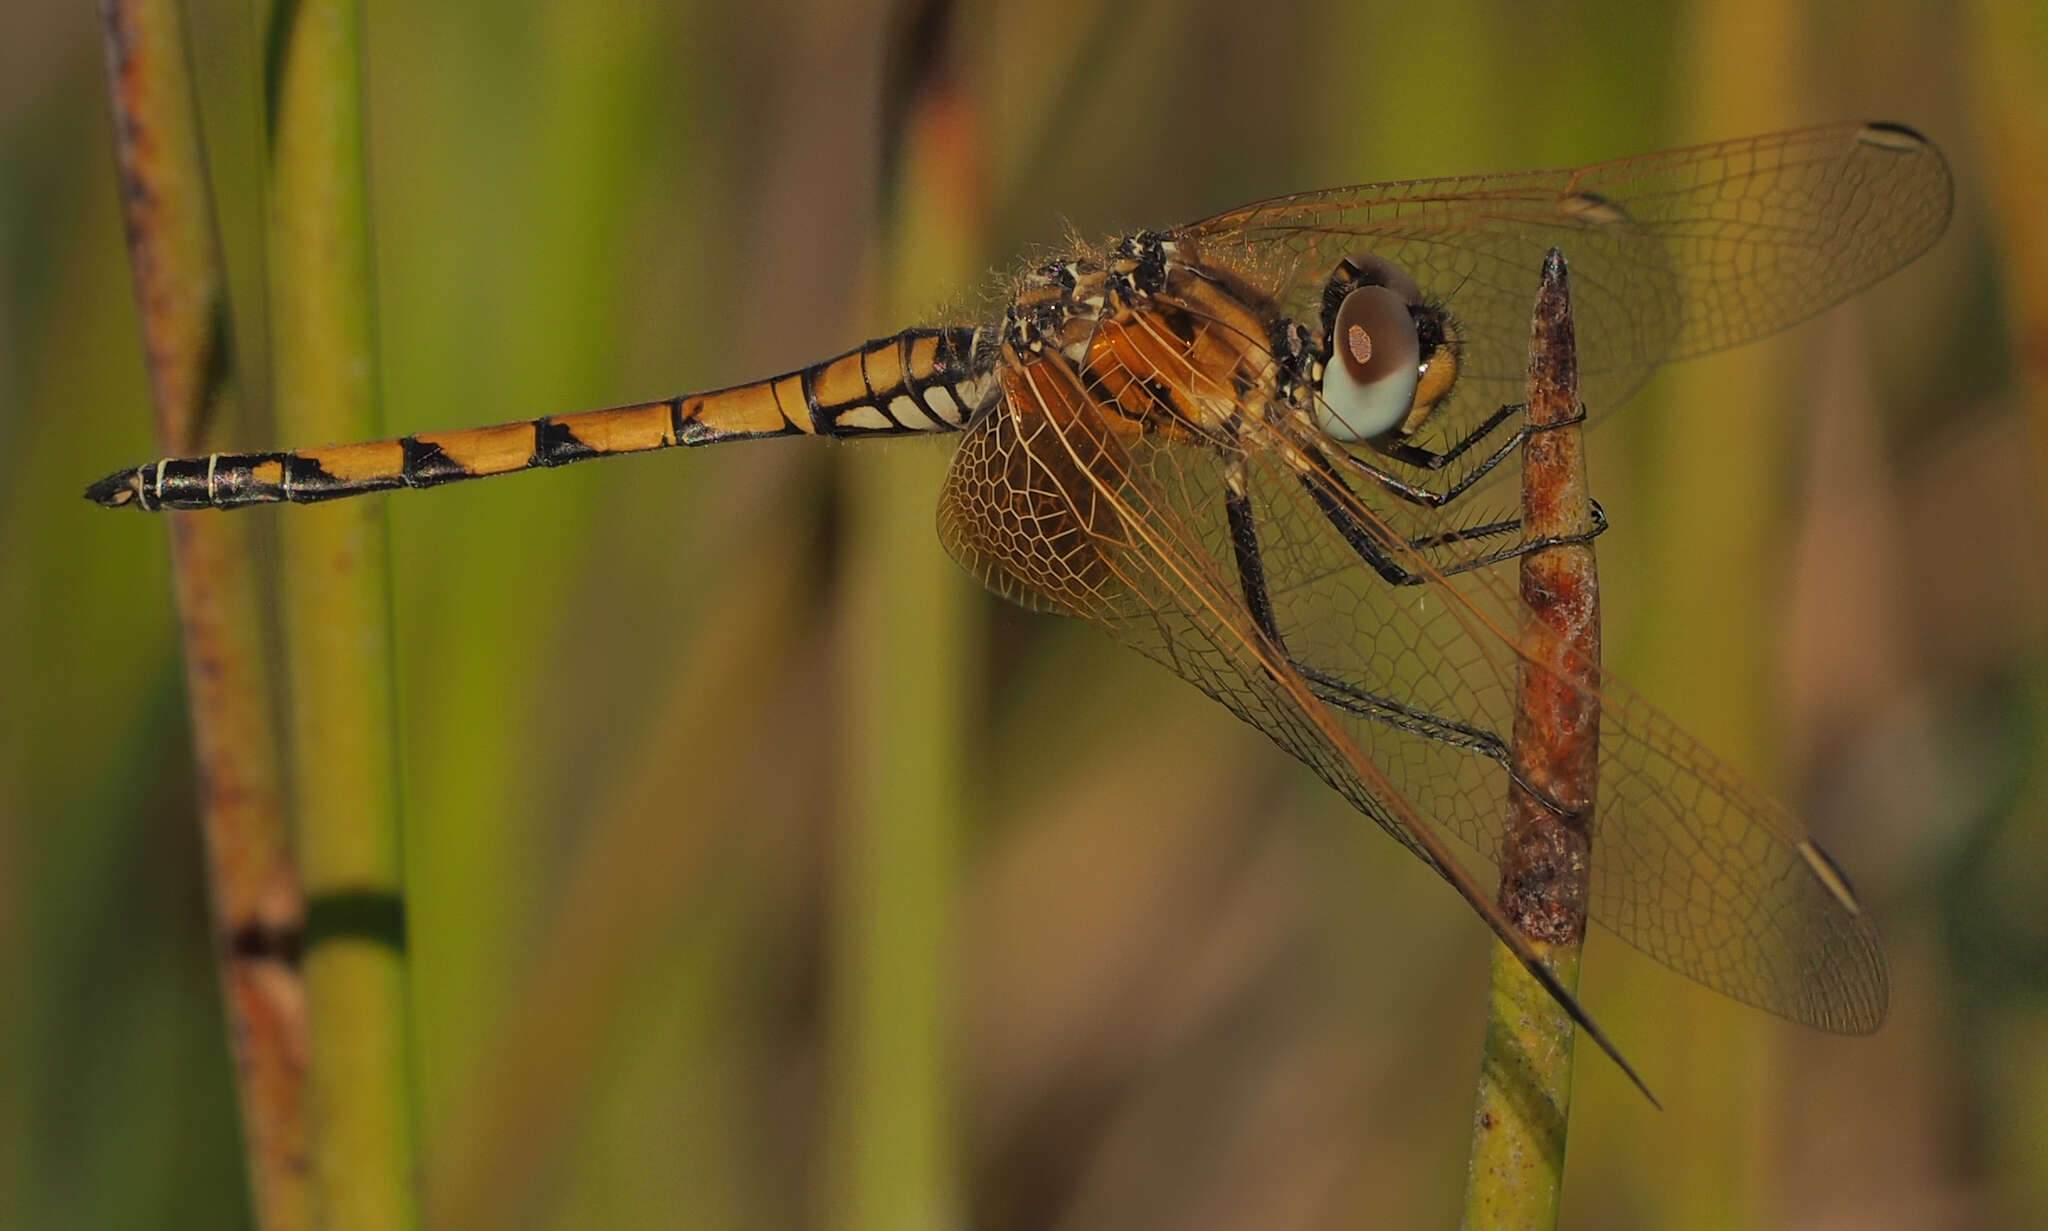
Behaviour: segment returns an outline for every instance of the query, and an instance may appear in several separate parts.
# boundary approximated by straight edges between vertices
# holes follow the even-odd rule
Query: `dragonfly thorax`
[[[1004,340],[1018,364],[1055,363],[1065,371],[1056,379],[1109,413],[1117,430],[1228,441],[1240,435],[1239,417],[1271,418],[1279,408],[1280,363],[1271,346],[1276,330],[1285,324],[1271,297],[1232,269],[1207,263],[1190,244],[1155,232],[1138,232],[1101,250],[1045,263],[1021,279],[1004,323]]]
[[[1141,306],[1165,288],[1177,247],[1156,232],[1143,232],[1121,239],[1104,254],[1085,253],[1046,262],[1024,276],[1005,316],[1004,339],[1022,353],[1036,355],[1054,350],[1074,362],[1083,362],[1090,339],[1106,316]]]

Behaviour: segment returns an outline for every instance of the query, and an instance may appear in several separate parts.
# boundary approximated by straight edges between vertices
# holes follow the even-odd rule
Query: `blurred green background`
[[[1876,909],[1895,970],[1893,1017],[1874,1039],[1825,1038],[1715,998],[1598,933],[1582,991],[1666,1104],[1661,1114],[1582,1050],[1564,1206],[1572,1227],[2048,1226],[2048,940],[2041,436],[2048,399],[2048,12],[2035,3],[1722,4],[964,3],[944,43],[941,103],[915,120],[947,156],[881,193],[889,5],[784,0],[748,5],[462,2],[368,6],[368,93],[385,413],[393,433],[493,422],[704,389],[792,367],[910,323],[977,309],[995,276],[1037,245],[1184,220],[1274,192],[1375,179],[1580,162],[1834,118],[1900,119],[1933,136],[1957,168],[1957,222],[1931,255],[1854,304],[1771,342],[1668,371],[1589,438],[1604,506],[1608,663],[1810,819]],[[1446,889],[1282,754],[1181,683],[1088,629],[1003,608],[949,564],[929,528],[946,442],[767,443],[644,458],[391,499],[426,1206],[432,1226],[875,1226],[860,1168],[943,1224],[987,1228],[1449,1226],[1459,1207],[1488,938]],[[91,7],[13,0],[0,15],[0,745],[0,1220],[18,1227],[232,1227],[248,1217],[194,829],[194,792],[162,526],[88,507],[82,483],[153,454]],[[187,6],[252,406],[263,404],[259,37],[245,5]],[[862,924],[862,899],[902,883],[918,896],[892,930]],[[943,1007],[936,1033],[906,1004],[902,1037],[865,979]],[[908,1043],[906,1090],[862,1047]],[[255,415],[221,447],[285,445]]]

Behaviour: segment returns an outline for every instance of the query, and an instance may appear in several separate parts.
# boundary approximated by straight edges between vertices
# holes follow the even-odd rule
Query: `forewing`
[[[1580,168],[1363,185],[1276,198],[1230,211],[1180,230],[1206,261],[1223,261],[1274,292],[1284,313],[1311,325],[1318,321],[1322,286],[1341,259],[1372,252],[1401,265],[1458,320],[1464,347],[1458,389],[1433,430],[1451,440],[1497,406],[1519,401],[1533,276],[1549,247],[1560,246],[1570,258],[1584,399],[1597,415],[1621,402],[1655,364],[1753,341],[1803,320],[1888,275],[1928,248],[1947,225],[1953,201],[1950,171],[1938,150],[1910,130],[1891,125],[1845,123],[1670,151]]]

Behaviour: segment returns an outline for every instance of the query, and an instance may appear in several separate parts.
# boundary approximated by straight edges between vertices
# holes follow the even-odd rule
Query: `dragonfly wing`
[[[1304,484],[1314,459],[1280,430],[1244,415],[1242,469],[1282,650],[1265,641],[1250,615],[1226,511],[1226,454],[1211,443],[1138,432],[1087,405],[1081,382],[1056,358],[1004,370],[1006,407],[967,433],[948,478],[939,522],[947,547],[962,564],[1007,597],[1088,620],[1180,674],[1303,761],[1347,800],[1457,884],[1434,830],[1453,833],[1489,868],[1497,864],[1508,785],[1506,750],[1512,729],[1520,602],[1505,579],[1486,569],[1443,578],[1372,500],[1340,484]],[[1883,1020],[1888,988],[1878,937],[1841,878],[1787,814],[1634,694],[1610,680],[1602,689],[1601,763],[1591,891],[1592,918],[1665,965],[1727,995],[1791,1019],[1838,1032],[1867,1032]],[[1402,568],[1430,577],[1429,585],[1394,587],[1366,566],[1328,514],[1328,503],[1371,531]],[[1404,525],[1427,527],[1437,514],[1400,507]]]
[[[1308,324],[1319,320],[1323,283],[1344,258],[1367,251],[1398,263],[1459,322],[1463,348],[1458,393],[1435,430],[1453,439],[1498,405],[1519,402],[1533,272],[1553,245],[1570,259],[1584,398],[1597,414],[1616,406],[1659,363],[1739,345],[1784,329],[1878,281],[1925,251],[1945,229],[1952,209],[1952,177],[1940,152],[1917,133],[1891,124],[1840,124],[1693,147],[1578,168],[1365,185],[1276,198],[1232,210],[1177,231],[1208,260],[1235,266],[1259,285],[1275,288],[1283,312]]]

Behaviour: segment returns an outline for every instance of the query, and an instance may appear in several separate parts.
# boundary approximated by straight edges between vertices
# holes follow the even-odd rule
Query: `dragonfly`
[[[1146,230],[1033,265],[1013,279],[999,319],[910,329],[772,379],[614,408],[339,446],[158,460],[111,474],[85,493],[100,505],[159,511],[310,502],[494,476],[630,453],[764,438],[958,435],[936,519],[945,550],[997,595],[1028,608],[1083,619],[1166,666],[1271,738],[1443,877],[1571,1016],[1634,1079],[1634,1072],[1484,888],[1502,856],[1517,671],[1536,660],[1516,645],[1521,600],[1496,566],[1539,546],[1515,516],[1474,512],[1476,498],[1520,466],[1528,321],[1540,264],[1554,246],[1570,258],[1583,400],[1594,416],[1619,406],[1656,365],[1760,339],[1820,312],[1899,269],[1935,243],[1952,212],[1952,177],[1937,147],[1903,124],[1849,122],[1567,168],[1363,185],[1268,198],[1174,230]],[[1877,930],[1840,869],[1789,813],[1610,674],[1571,682],[1597,699],[1599,757],[1589,916],[1668,968],[1746,1004],[1828,1032],[1873,1032],[1887,1013],[1889,982]]]

